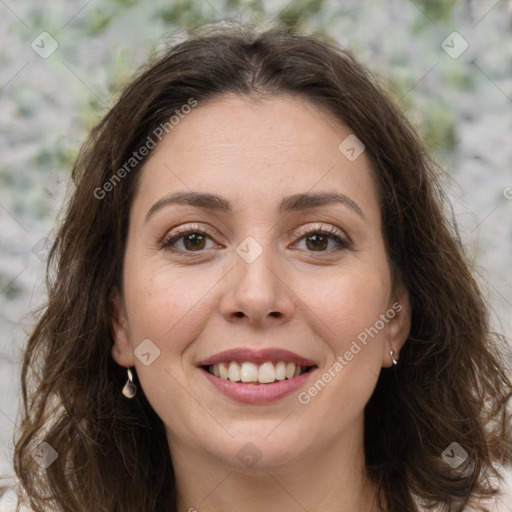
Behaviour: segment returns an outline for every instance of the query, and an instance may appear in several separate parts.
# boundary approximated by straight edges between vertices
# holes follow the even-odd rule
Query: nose
[[[226,320],[232,322],[245,322],[254,326],[269,326],[288,322],[293,316],[295,308],[295,297],[289,282],[287,282],[286,273],[278,261],[278,256],[273,254],[271,248],[266,247],[254,261],[247,260],[234,252],[234,269],[226,275],[225,290],[220,303],[221,313]]]

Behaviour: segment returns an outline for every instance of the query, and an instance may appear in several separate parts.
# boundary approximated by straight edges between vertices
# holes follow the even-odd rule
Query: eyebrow
[[[296,211],[301,211],[335,203],[341,204],[351,209],[366,221],[367,219],[362,210],[354,201],[347,196],[343,194],[335,192],[327,193],[306,193],[296,194],[283,198],[278,209],[280,213],[286,213]],[[207,193],[191,192],[181,192],[166,196],[157,201],[147,212],[145,221],[158,210],[168,205],[175,204],[182,204],[219,212],[228,213],[231,211],[231,206],[228,200],[220,196]]]

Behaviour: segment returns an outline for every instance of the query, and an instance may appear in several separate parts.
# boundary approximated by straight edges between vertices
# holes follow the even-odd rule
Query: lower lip
[[[222,393],[226,396],[239,402],[253,404],[264,404],[274,402],[283,398],[297,390],[302,386],[315,370],[311,370],[297,377],[275,382],[271,384],[256,384],[250,383],[234,382],[216,377],[201,367],[202,372],[211,383]]]

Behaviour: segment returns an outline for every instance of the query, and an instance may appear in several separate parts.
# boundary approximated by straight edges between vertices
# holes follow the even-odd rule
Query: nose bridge
[[[278,293],[279,286],[276,282],[276,259],[271,244],[267,243],[263,246],[253,237],[249,236],[240,243],[235,250],[236,254],[234,265],[236,266],[235,279],[239,294],[241,292],[246,299],[258,300],[265,302],[272,303]]]
[[[268,243],[263,245],[252,236],[248,236],[236,247],[233,260],[234,270],[231,274],[229,286],[223,302],[223,314],[230,318],[246,317],[251,322],[261,322],[270,317],[289,318],[293,311],[293,303],[288,289],[284,282],[285,277],[281,268],[278,255],[273,252],[272,244]]]

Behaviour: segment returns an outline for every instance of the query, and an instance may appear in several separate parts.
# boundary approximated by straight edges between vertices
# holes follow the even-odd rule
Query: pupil
[[[189,250],[193,250],[202,249],[204,246],[205,241],[203,236],[200,234],[196,234],[192,233],[187,236],[184,241],[185,247]]]
[[[325,249],[327,246],[328,241],[327,237],[325,237],[321,235],[313,235],[307,238],[307,244],[308,248],[311,248],[309,243],[311,240],[312,244],[312,247],[318,249]]]

